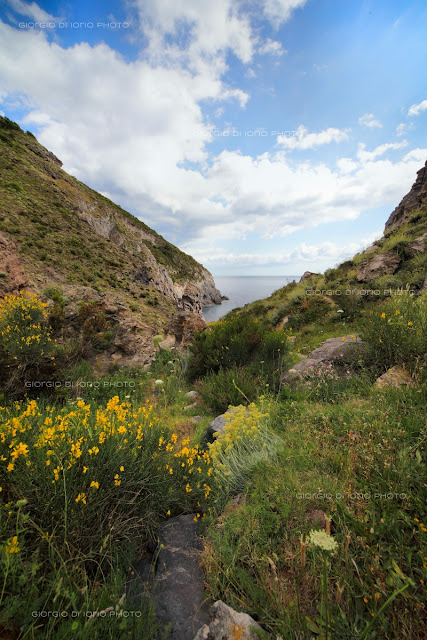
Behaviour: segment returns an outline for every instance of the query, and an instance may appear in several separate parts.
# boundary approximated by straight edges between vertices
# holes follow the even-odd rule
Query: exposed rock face
[[[190,343],[195,332],[202,331],[206,326],[206,324],[201,316],[195,314],[188,311],[182,311],[173,317],[169,323],[165,327],[165,339],[159,346],[163,348],[177,348],[185,346]]]
[[[406,217],[409,212],[427,202],[427,160],[425,166],[417,172],[417,178],[410,191],[402,200],[390,216],[385,225],[385,231],[390,231],[400,226],[404,222]]]
[[[256,640],[260,637],[253,629],[261,630],[260,626],[250,615],[243,613],[239,613],[234,610],[221,601],[217,601],[212,606],[210,610],[212,621],[209,625],[204,625],[198,632],[193,640],[232,640],[237,638],[240,640]]]
[[[408,257],[412,257],[420,252],[424,252],[426,249],[427,237],[427,233],[425,233],[408,244],[405,248],[405,253]]]
[[[308,279],[312,276],[316,276],[319,275],[319,274],[308,271],[306,271],[301,277],[299,282],[302,282]]]
[[[381,389],[392,386],[393,387],[398,388],[402,386],[414,386],[414,382],[407,370],[399,366],[394,366],[388,370],[377,379],[374,385],[377,388]]]
[[[0,297],[10,293],[17,294],[22,289],[28,287],[28,278],[21,260],[18,254],[16,244],[11,240],[4,233],[0,232]]]
[[[348,362],[349,357],[353,355],[355,349],[359,349],[363,348],[363,343],[357,333],[354,337],[348,335],[343,337],[331,338],[327,340],[305,358],[296,364],[282,375],[281,382],[287,384],[294,380],[302,379],[304,375],[308,372],[310,368],[320,364],[332,362],[338,364]]]
[[[389,252],[387,253],[374,255],[371,259],[366,262],[363,262],[359,265],[357,273],[357,280],[360,282],[368,282],[383,275],[393,274],[397,269],[402,259],[394,252]]]

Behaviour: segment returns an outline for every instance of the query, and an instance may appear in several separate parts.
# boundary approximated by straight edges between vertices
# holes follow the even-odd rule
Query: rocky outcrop
[[[390,231],[395,229],[401,225],[405,220],[408,214],[414,209],[421,206],[427,202],[427,160],[425,166],[417,172],[417,178],[410,191],[401,201],[394,211],[392,212],[385,225],[385,231]]]
[[[300,282],[302,282],[308,279],[313,276],[318,276],[319,274],[313,272],[307,271],[301,276],[299,283]]]
[[[160,347],[169,349],[174,348],[181,348],[189,344],[192,340],[194,333],[205,329],[206,325],[202,317],[188,311],[183,311],[176,314],[164,328],[165,334],[165,340],[159,344]]]
[[[357,333],[356,335],[349,335],[341,337],[331,338],[322,343],[318,348],[313,351],[305,358],[296,364],[290,369],[284,373],[281,379],[281,384],[288,384],[295,380],[301,380],[312,368],[324,363],[334,363],[338,368],[351,360],[355,352],[363,348],[364,343],[361,341],[360,337]],[[339,369],[336,370],[339,374]]]
[[[244,640],[257,640],[260,636],[255,630],[261,631],[261,627],[252,617],[245,613],[239,613],[221,601],[217,601],[211,606],[210,613],[212,620],[209,625],[204,625],[198,632],[193,640],[231,640],[235,639]]]
[[[384,254],[377,254],[367,261],[361,263],[358,268],[356,277],[359,282],[369,282],[381,276],[395,273],[401,261],[401,257],[392,251]]]
[[[412,257],[418,253],[423,252],[426,250],[427,237],[427,233],[424,233],[423,235],[410,242],[405,248],[405,256]]]
[[[414,381],[407,370],[399,366],[395,366],[389,369],[376,380],[374,387],[381,389],[388,387],[392,387],[399,388],[402,386],[414,386]]]
[[[9,294],[17,294],[21,290],[28,287],[28,278],[21,260],[18,254],[16,245],[5,233],[0,232],[0,297]]]

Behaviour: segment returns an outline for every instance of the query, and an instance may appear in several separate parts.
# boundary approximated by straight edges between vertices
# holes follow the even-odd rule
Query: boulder
[[[367,261],[360,263],[357,272],[357,280],[360,282],[368,282],[384,275],[387,275],[395,273],[401,261],[401,257],[392,251],[384,254],[377,254]]]
[[[412,257],[418,253],[423,252],[426,250],[427,237],[427,233],[424,233],[423,235],[410,242],[405,248],[405,253],[408,257]]]
[[[316,349],[286,372],[282,375],[281,382],[286,384],[290,383],[292,379],[302,379],[311,367],[321,364],[321,363],[334,362],[338,364],[343,363],[347,363],[354,353],[356,344],[358,349],[362,349],[364,345],[360,338],[359,334],[355,334],[354,336],[350,335],[328,339],[324,342]]]
[[[216,433],[217,432],[222,432],[226,423],[225,415],[231,413],[233,413],[235,409],[234,407],[230,407],[225,413],[225,414],[218,416],[209,424],[208,431]]]
[[[261,630],[260,626],[252,617],[245,613],[241,613],[237,612],[221,601],[217,601],[212,606],[210,612],[212,620],[211,623],[200,628],[194,640],[231,640],[235,639],[244,640],[255,640],[259,639],[259,635],[255,633],[253,629]]]
[[[306,271],[301,277],[299,282],[302,282],[308,279],[312,276],[317,276],[320,274],[314,272]]]
[[[198,392],[194,390],[191,390],[185,394],[186,396],[187,397],[195,402],[200,400],[200,396]]]
[[[374,387],[381,389],[388,387],[392,387],[399,388],[402,386],[414,386],[414,382],[407,370],[399,366],[394,366],[388,370],[378,378],[374,384]]]

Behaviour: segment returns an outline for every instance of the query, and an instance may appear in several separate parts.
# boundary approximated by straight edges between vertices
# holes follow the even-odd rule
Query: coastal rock
[[[313,276],[317,276],[320,274],[314,272],[306,271],[301,277],[299,282],[302,282],[308,279]]]
[[[261,630],[260,626],[252,617],[245,613],[239,613],[221,601],[217,601],[211,606],[210,613],[212,620],[209,625],[204,625],[198,632],[193,640],[231,640],[235,639],[244,640],[256,640],[260,636],[255,633],[254,629]]]
[[[375,255],[369,260],[360,264],[357,271],[357,280],[360,282],[368,282],[381,276],[395,273],[401,261],[400,256],[393,252],[387,252],[389,253]]]
[[[303,378],[310,368],[322,363],[333,362],[338,364],[346,362],[352,357],[355,349],[362,349],[364,344],[361,340],[359,334],[328,339],[306,357],[284,373],[281,379],[281,384],[288,384],[293,380]]]
[[[427,202],[427,160],[425,166],[417,172],[417,178],[410,191],[401,201],[399,204],[391,214],[385,225],[385,231],[391,231],[403,224],[406,219],[408,214],[414,209]]]
[[[399,388],[402,386],[414,386],[414,382],[407,370],[399,366],[394,366],[388,370],[378,378],[374,384],[374,387],[381,389],[388,387],[392,387]]]

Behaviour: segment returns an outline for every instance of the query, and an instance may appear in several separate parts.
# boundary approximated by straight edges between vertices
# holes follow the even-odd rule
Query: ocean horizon
[[[223,301],[221,305],[214,305],[203,308],[203,314],[206,322],[212,322],[218,320],[232,310],[243,306],[250,303],[267,297],[277,290],[294,280],[299,281],[301,275],[267,276],[251,276],[214,276],[216,286],[220,291],[223,296],[227,296],[230,299]]]

